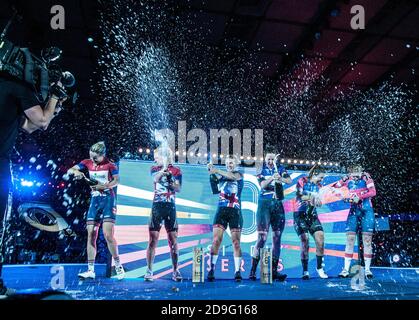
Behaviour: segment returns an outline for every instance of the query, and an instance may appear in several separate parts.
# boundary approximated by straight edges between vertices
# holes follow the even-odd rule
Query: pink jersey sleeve
[[[359,195],[360,199],[364,199],[371,198],[375,196],[376,196],[376,189],[374,183],[374,182],[371,177],[368,173],[364,173],[364,175],[362,178],[366,183],[367,190],[361,191]]]
[[[110,162],[109,166],[109,170],[111,177],[112,177],[119,174],[119,170],[116,164],[115,164],[111,162]]]

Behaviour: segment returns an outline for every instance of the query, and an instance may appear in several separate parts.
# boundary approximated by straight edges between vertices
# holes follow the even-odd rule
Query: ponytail
[[[105,155],[106,153],[106,147],[104,141],[101,141],[96,143],[90,147],[90,151],[96,153],[100,155]]]

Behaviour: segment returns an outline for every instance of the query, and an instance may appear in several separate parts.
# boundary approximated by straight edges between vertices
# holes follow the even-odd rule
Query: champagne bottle
[[[275,182],[274,185],[275,198],[279,200],[283,200],[284,198],[284,192],[283,187],[281,182]]]
[[[215,174],[211,174],[210,177],[210,183],[211,189],[213,194],[217,194],[219,193],[218,184],[219,181],[216,175]]]
[[[99,184],[99,181],[93,178],[89,178],[85,177],[86,182],[91,186],[95,186]]]

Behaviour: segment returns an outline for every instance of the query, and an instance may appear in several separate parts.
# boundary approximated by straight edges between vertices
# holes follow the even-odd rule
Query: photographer
[[[29,133],[31,133],[39,129],[46,130],[54,116],[60,111],[61,104],[64,100],[60,101],[55,95],[51,95],[43,109],[38,100],[34,91],[30,85],[23,81],[12,78],[5,74],[0,74],[0,296],[12,294],[12,290],[5,287],[1,278],[3,255],[3,248],[2,244],[4,235],[4,222],[7,210],[9,191],[9,186],[11,181],[10,162],[11,155],[17,136],[19,128],[20,127]],[[61,87],[61,83],[56,83]]]

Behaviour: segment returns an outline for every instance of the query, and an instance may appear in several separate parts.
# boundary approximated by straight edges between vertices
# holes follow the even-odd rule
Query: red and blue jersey
[[[168,180],[171,179],[174,181],[178,181],[181,186],[182,182],[182,173],[179,167],[174,166],[170,164],[167,169],[171,173],[171,177],[163,176],[161,178],[158,182],[154,182],[154,193],[153,202],[168,202],[175,203],[175,197],[176,192],[169,188],[170,181]],[[163,168],[163,166],[152,166],[150,173],[154,180],[155,175],[159,173]]]
[[[87,170],[89,174],[89,178],[92,179],[97,180],[99,183],[104,184],[108,183],[113,180],[113,177],[119,174],[118,166],[105,157],[103,161],[99,164],[95,164],[91,159],[86,159],[81,161],[77,166],[82,170]],[[96,196],[111,195],[116,196],[116,186],[110,189],[102,191],[92,191],[92,196]]]
[[[336,188],[340,188],[346,186],[349,191],[349,196],[350,198],[356,195],[361,199],[360,203],[356,204],[357,203],[351,203],[351,207],[360,206],[364,208],[372,208],[371,198],[376,195],[376,190],[374,182],[369,174],[364,171],[360,179],[355,179],[352,177],[345,177],[340,180],[332,186]]]
[[[244,185],[243,178],[239,180],[231,180],[227,178],[223,176],[218,179],[219,198],[218,207],[229,207],[233,208],[240,209],[241,205],[241,193]],[[232,171],[232,173],[239,173],[242,177],[242,173],[238,171]]]
[[[276,168],[279,170],[276,170],[274,166],[271,167],[264,163],[262,168],[260,172],[256,175],[260,185],[261,182],[270,178],[276,173],[278,173],[281,177],[284,173],[288,175],[288,173],[284,166],[280,165]],[[275,190],[274,181],[273,181],[265,188],[261,188],[259,196],[261,198],[267,199],[271,199],[273,198],[275,194]]]
[[[307,200],[302,200],[302,196],[304,196],[308,195],[312,193],[318,193],[322,187],[322,183],[314,183],[309,180],[308,177],[302,177],[297,181],[296,188],[296,206],[295,211],[306,211],[309,204]]]

